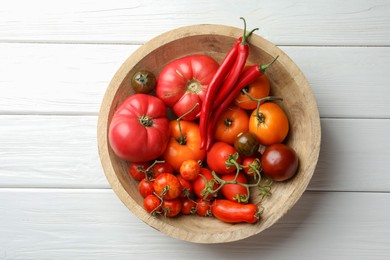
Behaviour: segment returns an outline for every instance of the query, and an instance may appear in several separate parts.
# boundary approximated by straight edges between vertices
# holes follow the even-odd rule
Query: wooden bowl
[[[141,69],[147,69],[158,75],[161,69],[172,60],[188,55],[202,53],[210,55],[220,63],[239,36],[243,33],[242,29],[219,25],[194,25],[180,28],[167,32],[153,39],[142,46],[129,57],[117,71],[109,85],[102,102],[98,120],[98,145],[101,162],[106,176],[113,190],[125,205],[140,219],[152,227],[171,237],[197,243],[220,243],[239,240],[259,233],[274,224],[294,205],[304,192],[314,172],[319,155],[321,134],[319,114],[315,100],[308,82],[300,70],[289,57],[273,44],[259,36],[253,34],[250,39],[250,54],[247,63],[269,63],[279,54],[278,59],[266,72],[270,80],[271,88],[271,94],[283,97],[283,101],[279,103],[287,113],[290,123],[290,130],[286,143],[295,149],[300,159],[300,163],[298,173],[292,180],[273,184],[272,189],[272,196],[263,201],[264,212],[260,221],[255,224],[228,224],[211,217],[187,216],[182,216],[174,218],[152,217],[143,210],[143,199],[137,190],[137,182],[128,175],[128,162],[121,160],[113,153],[108,141],[108,131],[110,122],[114,112],[124,99],[134,93],[130,85],[130,79],[135,72]],[[252,190],[254,199],[257,191]]]

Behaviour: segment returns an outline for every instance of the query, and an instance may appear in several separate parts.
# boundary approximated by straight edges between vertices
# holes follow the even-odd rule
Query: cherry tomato
[[[241,132],[236,138],[234,142],[234,148],[237,150],[240,155],[247,156],[251,156],[257,153],[259,148],[259,142],[255,134],[254,134],[250,132]]]
[[[132,87],[136,93],[142,93],[147,94],[153,90],[155,90],[154,89],[156,85],[156,78],[153,73],[147,70],[142,70],[137,72],[132,76],[131,83]]]
[[[197,161],[193,160],[187,160],[183,162],[180,168],[180,174],[184,179],[188,181],[192,181],[195,180],[200,172],[201,167],[200,166]]]
[[[195,194],[198,198],[203,198],[207,200],[209,200],[217,196],[217,195],[218,194],[214,193],[205,194],[206,190],[206,188],[211,188],[209,189],[215,190],[219,187],[218,183],[214,180],[214,178],[210,170],[206,168],[201,168],[201,171],[199,175],[193,182],[193,190]]]
[[[160,73],[157,81],[156,94],[167,106],[173,108],[174,113],[179,117],[187,112],[191,109],[198,103],[199,105],[190,113],[183,118],[186,120],[194,120],[199,113],[205,96],[208,85],[211,81],[219,67],[219,64],[212,58],[206,55],[190,55],[173,61],[165,66]]]
[[[181,213],[185,215],[196,214],[196,203],[192,200],[187,198],[183,198],[182,201],[182,206]]]
[[[154,96],[145,94],[134,94],[124,100],[122,104],[118,107],[113,116],[109,128],[109,142],[112,149],[117,156],[122,159],[133,162],[141,162],[150,161],[155,159],[162,155],[166,148],[169,140],[169,122],[166,116],[166,109],[164,104],[161,100]]]
[[[203,198],[198,198],[196,202],[196,212],[199,216],[203,216],[203,217],[207,216],[211,216],[211,205],[210,201],[202,199]]]
[[[259,77],[250,84],[243,88],[252,98],[258,99],[263,98],[268,96],[270,92],[270,85],[268,77],[264,74],[263,75]],[[252,101],[244,92],[245,91],[241,91],[239,95],[238,94],[235,100],[235,104],[241,108],[247,110],[252,110],[256,108],[257,107],[257,103],[256,101]]]
[[[255,109],[253,112],[249,122],[249,131],[256,135],[260,143],[266,146],[277,143],[281,143],[287,135],[289,130],[289,122],[287,116],[280,106],[275,103],[271,102],[267,102],[259,106],[258,117]]]
[[[174,198],[176,199],[164,200],[163,201],[162,206],[164,213],[165,216],[168,217],[172,217],[176,216],[181,212],[182,208],[182,201],[178,198]]]
[[[170,121],[170,134],[171,136],[166,149],[162,157],[163,157],[166,162],[173,166],[175,171],[179,172],[181,166],[184,161],[189,160],[201,161],[204,159],[206,152],[200,149],[200,144],[201,144],[199,127],[197,123],[190,121],[185,121],[181,120],[180,124],[181,130],[182,135],[180,135],[180,129],[177,120]]]
[[[259,220],[259,211],[258,207],[254,204],[249,203],[247,204],[243,204],[235,202],[229,200],[217,199],[212,203],[211,207],[211,211],[213,215],[218,219],[224,222],[231,223],[241,223],[239,222],[254,223]]]
[[[189,196],[193,193],[193,190],[192,183],[184,179],[182,176],[178,175],[179,176],[176,176],[179,181],[181,186],[181,190],[180,197],[185,198]]]
[[[174,173],[174,169],[173,168],[169,163],[165,162],[159,162],[161,163],[156,163],[152,168],[154,178],[155,177],[162,173]]]
[[[249,127],[249,117],[246,111],[236,106],[230,106],[227,110],[223,112],[221,116],[217,119],[215,131],[215,139],[218,141],[227,142],[225,143],[233,144],[236,138],[239,133],[248,131]]]
[[[289,179],[293,177],[296,173],[298,168],[299,160],[297,155],[294,149],[284,144],[275,144],[266,148],[261,158],[261,162],[263,170],[264,175],[265,175],[271,179],[277,181],[284,181]]]
[[[156,196],[152,194],[153,195],[148,195],[148,196],[144,198],[143,205],[145,210],[149,213],[160,213],[161,211],[161,199]]]
[[[249,190],[245,187],[243,185],[237,184],[226,184],[222,186],[221,191],[224,197],[229,200],[234,201],[241,203],[247,203],[249,200]],[[247,184],[248,182],[247,178],[244,173],[240,172],[239,174],[238,172],[237,179],[236,177],[236,173],[232,173],[223,175],[221,179],[225,181],[233,181],[235,178],[238,183]]]
[[[179,181],[175,175],[168,173],[162,173],[155,178],[153,187],[157,195],[161,196],[164,200],[169,200],[177,198],[180,195],[181,191],[181,186]]]
[[[130,174],[135,180],[140,181],[146,177],[146,175],[145,173],[149,166],[151,165],[150,162],[131,162],[129,166],[129,172]]]
[[[249,176],[254,176],[256,171],[256,170],[260,173],[262,169],[261,162],[259,158],[257,157],[246,157],[248,158],[244,158],[242,164],[244,172]]]
[[[153,194],[154,190],[153,184],[154,185],[153,181],[149,181],[145,178],[141,180],[138,186],[138,189],[140,193],[144,198],[148,196],[149,195]]]
[[[226,162],[229,158],[237,153],[237,150],[232,146],[224,142],[215,142],[208,153],[207,154],[206,161],[207,159],[207,164],[211,170],[212,170],[219,174],[225,174],[233,172],[237,171],[236,170],[236,166],[232,165],[227,166]],[[241,161],[240,157],[238,157],[236,162],[240,163]]]

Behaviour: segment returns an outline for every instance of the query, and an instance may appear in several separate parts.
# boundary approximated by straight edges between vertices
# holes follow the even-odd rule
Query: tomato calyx
[[[272,194],[272,189],[271,184],[272,186],[272,180],[268,179],[266,179],[263,184],[264,185],[259,186],[259,192],[258,196],[260,197],[260,201],[262,201],[267,197],[271,196]]]
[[[205,185],[204,189],[200,192],[200,195],[203,196],[203,199],[206,200],[208,196],[212,195],[210,196],[216,197],[219,189],[218,187],[215,191],[214,189],[214,185],[218,182],[215,181],[215,178],[208,181],[206,177],[204,175],[200,174],[198,175],[201,176],[204,181]],[[212,171],[212,175],[214,172],[215,171]]]
[[[137,73],[134,77],[134,79],[139,85],[140,83],[141,88],[144,88],[148,81],[148,73],[143,72],[139,72],[141,73]]]
[[[248,171],[248,175],[254,176],[254,178],[257,178],[259,174],[262,170],[262,168],[261,163],[259,158],[256,158],[252,163],[247,166],[245,166],[249,168]]]
[[[198,93],[202,92],[203,88],[200,82],[196,79],[192,79],[192,80],[187,81],[186,88],[186,92],[193,94],[200,94]]]
[[[243,167],[242,165],[238,163],[239,155],[239,153],[237,152],[233,154],[229,154],[228,158],[225,162],[227,170],[228,169],[235,166],[237,170],[238,171],[243,169]]]
[[[253,101],[257,102],[256,113],[254,116],[256,117],[257,121],[257,125],[259,126],[260,124],[265,122],[265,117],[259,110],[261,104],[268,101],[283,101],[283,98],[282,98],[278,96],[269,96],[262,98],[255,98],[250,95],[245,89],[240,90],[250,99],[243,101],[240,102]],[[275,58],[274,62],[276,60]],[[272,64],[272,63],[273,62],[269,63]]]
[[[138,119],[139,123],[145,127],[151,127],[153,124],[153,119],[145,115],[141,115]]]

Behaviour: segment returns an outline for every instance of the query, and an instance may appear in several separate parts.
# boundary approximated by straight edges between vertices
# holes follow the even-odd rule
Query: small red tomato
[[[201,168],[201,171],[198,177],[194,180],[193,185],[193,190],[195,194],[198,198],[201,198],[209,200],[217,196],[217,194],[215,193],[207,193],[207,189],[217,190],[218,186],[219,186],[217,182],[215,181],[211,171],[206,168]]]
[[[146,174],[145,173],[149,166],[151,165],[150,162],[131,162],[129,166],[129,172],[132,177],[136,180],[140,181],[145,178]]]
[[[181,190],[180,197],[185,198],[191,195],[193,191],[192,183],[184,179],[182,176],[178,175],[179,176],[176,176],[179,181],[181,186]]]
[[[165,200],[169,200],[177,198],[180,195],[181,191],[181,186],[179,181],[175,175],[168,173],[162,173],[155,178],[153,187],[154,187],[155,192]]]
[[[260,159],[256,157],[246,157],[248,158],[244,158],[242,164],[244,172],[249,176],[254,176],[256,171],[260,174],[262,168],[261,165]]]
[[[163,200],[162,205],[163,211],[165,216],[168,217],[172,217],[176,216],[181,212],[182,208],[182,201],[178,198],[174,199],[168,200]]]
[[[192,181],[195,180],[200,172],[201,167],[200,166],[197,161],[193,160],[187,160],[183,162],[180,168],[180,174],[184,179],[188,181]]]
[[[261,162],[263,170],[264,175],[275,181],[283,181],[287,180],[291,178],[296,174],[298,167],[299,159],[294,149],[284,144],[275,144],[266,148],[261,158]]]
[[[152,194],[153,195],[148,195],[148,196],[144,198],[143,204],[144,208],[148,213],[155,214],[161,213],[161,200],[156,196]]]
[[[185,215],[189,215],[196,214],[196,203],[192,200],[185,198],[183,198],[182,201],[182,206],[181,213]]]
[[[174,173],[174,171],[173,166],[166,162],[157,162],[152,168],[152,169],[154,176],[155,177],[162,173]]]
[[[224,222],[229,223],[241,223],[239,222],[253,223],[257,222],[259,219],[260,212],[258,208],[255,204],[243,204],[235,202],[228,200],[224,200],[216,200],[212,203],[211,207],[211,211],[213,215],[218,219]]]
[[[236,166],[232,165],[228,165],[228,160],[236,155],[238,156],[237,150],[232,146],[226,143],[222,142],[215,142],[211,148],[209,152],[207,152],[207,164],[211,170],[212,170],[219,174],[224,174],[231,173],[236,171]],[[241,161],[240,157],[237,157],[237,163],[240,163]]]
[[[229,200],[241,203],[248,203],[249,199],[249,191],[245,186],[238,184],[231,184],[229,183],[222,186],[221,191],[224,197]],[[249,182],[248,181],[244,173],[240,172],[240,174],[239,172],[236,179],[236,174],[237,173],[233,173],[222,175],[221,179],[225,181],[233,181],[235,178],[238,183],[246,184]]]
[[[148,196],[149,195],[153,194],[154,190],[153,184],[154,185],[153,181],[149,181],[145,178],[141,180],[138,186],[138,189],[140,193],[144,198]]]
[[[200,198],[197,200],[196,207],[196,213],[200,216],[211,216],[211,205],[210,201],[208,201]]]

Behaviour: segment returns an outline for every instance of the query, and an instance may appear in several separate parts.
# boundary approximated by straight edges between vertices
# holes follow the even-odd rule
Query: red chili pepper
[[[206,132],[208,127],[207,124],[209,120],[215,96],[221,85],[226,76],[232,67],[237,56],[238,51],[237,48],[241,41],[242,41],[242,37],[240,37],[228,53],[222,62],[216,73],[213,78],[209,84],[206,94],[204,102],[202,104],[200,115],[200,120],[199,124],[200,128],[201,144],[201,149],[204,149],[206,144]]]
[[[248,39],[253,32],[259,28],[255,28],[246,35],[246,23],[245,19],[241,17],[244,22],[244,31],[243,35],[242,40],[238,47],[238,52],[236,60],[229,74],[225,80],[220,90],[220,92],[216,98],[213,103],[213,109],[219,106],[229,94],[236,83],[245,65],[247,59],[249,55],[249,50]]]
[[[218,199],[213,202],[211,206],[211,211],[213,216],[220,220],[224,222],[231,223],[239,223],[243,222],[250,223],[254,223],[258,221],[260,217],[261,212],[258,207],[254,204],[248,203],[250,204],[243,204],[236,202],[231,201],[222,199]]]
[[[216,122],[222,113],[222,112],[226,110],[236,97],[243,88],[252,82],[258,77],[264,74],[265,70],[275,62],[278,56],[270,63],[265,65],[255,65],[249,66],[247,70],[242,73],[233,88],[228,94],[220,105],[214,110],[213,115],[213,121],[209,122],[209,126],[207,130],[207,134],[206,151],[210,150],[214,137],[214,130]]]

